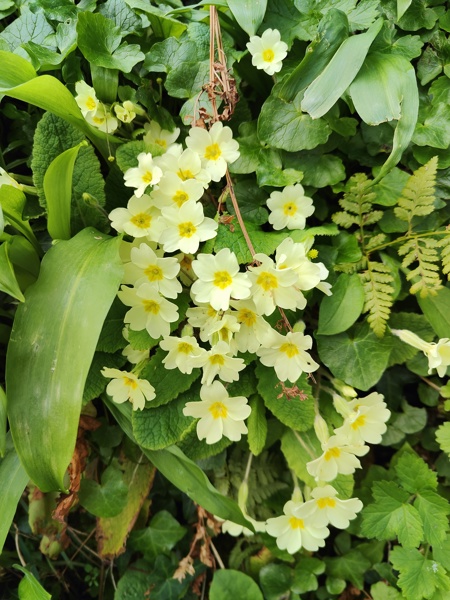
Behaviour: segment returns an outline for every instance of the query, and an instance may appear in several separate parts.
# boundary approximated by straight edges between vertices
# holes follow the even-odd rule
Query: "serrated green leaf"
[[[261,397],[257,395],[250,396],[249,403],[252,411],[247,421],[248,433],[248,441],[251,453],[257,456],[260,454],[264,448],[267,436],[267,420],[265,414],[265,410],[264,403]]]
[[[153,560],[161,553],[167,554],[187,533],[187,529],[179,524],[177,520],[167,511],[161,509],[152,519],[148,527],[132,532],[130,539],[130,547],[136,551],[142,552],[146,559]]]
[[[249,1],[235,0],[227,0],[228,6],[240,27],[250,36],[255,35],[264,18],[267,6],[267,0],[253,0]]]
[[[21,571],[24,575],[19,584],[18,590],[19,600],[51,600],[51,596],[41,585],[30,571],[21,565],[13,565],[15,569]]]
[[[437,561],[448,571],[450,570],[450,535],[446,534],[445,538],[442,543],[437,545],[432,548],[433,558]]]
[[[437,490],[437,476],[418,455],[413,452],[403,452],[395,466],[395,471],[402,487],[409,492],[415,494],[427,489],[433,490]]]
[[[429,559],[416,549],[407,549],[397,546],[390,552],[390,559],[395,569],[400,572],[398,584],[407,600],[416,600],[431,599],[436,590],[442,590],[446,591],[450,590],[450,581],[443,568],[438,562]]]
[[[86,510],[98,517],[103,517],[107,518],[116,516],[123,511],[127,503],[128,491],[128,487],[124,481],[121,471],[117,467],[110,466],[103,472],[101,485],[91,479],[82,479],[80,489],[78,495],[80,503]]]
[[[199,440],[195,429],[188,431],[181,441],[176,444],[186,455],[190,459],[194,461],[200,461],[217,455],[233,443],[228,438],[224,437],[218,442],[213,444],[208,444],[203,440]]]
[[[163,41],[155,43],[152,47],[152,51],[145,56],[144,67],[151,72],[164,72],[168,73],[182,63],[195,62],[197,59],[197,47],[195,43],[187,40],[181,42],[174,37],[169,37]]]
[[[441,448],[443,452],[444,452],[450,455],[450,422],[446,422],[439,427],[436,431],[436,440]]]
[[[434,547],[440,545],[445,539],[448,526],[448,518],[447,516],[450,512],[450,506],[447,500],[434,491],[427,489],[423,489],[418,495],[414,502],[414,506],[418,511],[423,524],[425,540]]]
[[[332,289],[333,295],[324,297],[320,305],[317,335],[333,335],[345,331],[354,324],[359,317],[363,309],[364,303],[364,290],[360,278],[358,274],[348,275],[344,273],[339,276]]]

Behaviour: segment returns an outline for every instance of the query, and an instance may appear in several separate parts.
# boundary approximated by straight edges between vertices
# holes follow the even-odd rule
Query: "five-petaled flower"
[[[144,409],[146,401],[152,401],[155,397],[155,391],[152,385],[145,379],[138,379],[135,374],[112,368],[104,367],[101,372],[104,377],[112,378],[106,389],[107,394],[111,396],[114,402],[120,404],[129,400],[133,406],[133,410],[140,410]]]
[[[258,69],[264,70],[269,76],[280,71],[282,67],[282,61],[287,55],[288,46],[285,42],[281,41],[281,37],[280,32],[276,29],[266,29],[261,37],[257,36],[251,36],[249,41],[247,47],[252,56],[252,64]]]
[[[142,196],[149,185],[153,186],[159,182],[163,174],[161,169],[155,164],[151,153],[143,152],[137,155],[138,167],[133,167],[127,170],[124,175],[124,183],[126,186],[135,188],[134,194],[138,199]]]

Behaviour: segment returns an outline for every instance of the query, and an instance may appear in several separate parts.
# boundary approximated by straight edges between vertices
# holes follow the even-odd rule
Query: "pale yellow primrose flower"
[[[233,441],[239,441],[242,435],[248,432],[244,420],[249,417],[251,410],[246,397],[240,396],[230,398],[227,391],[221,382],[215,381],[210,385],[203,385],[200,390],[201,402],[188,402],[183,410],[183,415],[201,419],[197,422],[197,435],[200,440],[205,439],[207,444],[213,444],[219,441],[224,436]]]
[[[75,84],[75,89],[77,93],[75,100],[80,109],[83,116],[85,117],[89,112],[92,116],[96,113],[99,106],[99,102],[96,96],[94,88],[90,86],[83,81],[80,81]]]
[[[85,120],[91,125],[103,132],[111,134],[115,132],[118,126],[118,122],[116,118],[106,109],[102,103],[99,103],[99,106],[94,114],[89,112],[85,116]]]
[[[318,369],[319,365],[311,357],[306,351],[312,347],[312,337],[299,332],[289,332],[284,336],[272,329],[271,337],[264,341],[264,345],[255,352],[260,357],[260,361],[263,365],[274,367],[277,377],[282,381],[288,380],[294,384],[303,372],[310,373]]]
[[[376,392],[374,392],[364,398],[357,398],[351,401],[347,401],[338,396],[334,396],[334,403],[336,410],[344,416],[344,421],[343,425],[335,430],[336,435],[341,434],[347,438],[349,444],[360,444],[366,442],[373,444],[378,444],[382,441],[382,436],[387,430],[386,422],[390,419],[391,413],[387,408],[383,395]]]
[[[148,283],[144,283],[138,289],[122,286],[117,295],[124,304],[131,307],[124,317],[124,322],[129,324],[132,330],[139,331],[146,329],[149,335],[154,339],[170,334],[170,323],[175,322],[178,318],[178,307],[164,298],[156,291],[152,285]]]
[[[111,222],[111,226],[120,233],[125,233],[136,238],[145,237],[152,241],[157,242],[163,229],[164,225],[160,217],[160,211],[152,205],[151,199],[147,194],[140,197],[134,196],[128,201],[127,208],[120,207],[113,209],[109,215]]]
[[[336,489],[330,485],[326,485],[322,487],[317,487],[310,493],[313,500],[313,509],[308,519],[317,527],[322,527],[330,524],[339,529],[346,529],[349,525],[350,521],[356,518],[358,512],[362,510],[363,504],[359,499],[355,498],[344,500],[337,498],[338,493]]]
[[[436,343],[433,342],[429,343],[423,340],[419,336],[408,330],[401,330],[391,329],[391,333],[397,336],[404,342],[422,351],[428,359],[428,363],[429,369],[428,373],[431,374],[432,370],[436,369],[439,377],[444,377],[448,366],[450,366],[450,338],[442,338]]]
[[[226,342],[220,341],[209,350],[194,360],[197,367],[202,367],[203,373],[201,383],[208,385],[212,383],[216,375],[225,382],[239,381],[239,372],[245,368],[245,364],[243,359],[234,357],[230,355],[230,347]]]
[[[129,101],[124,101],[123,105],[117,104],[114,107],[114,111],[117,117],[121,122],[126,123],[130,123],[136,116],[135,107],[133,103]]]
[[[207,351],[200,347],[197,341],[194,337],[190,336],[177,337],[173,336],[165,336],[160,343],[160,347],[168,353],[162,362],[168,370],[178,368],[182,374],[190,374],[197,365],[196,359]]]
[[[236,317],[237,321],[240,325],[240,329],[235,335],[235,341],[238,351],[255,353],[259,349],[261,345],[267,342],[271,336],[272,329],[268,322],[258,314],[254,302],[250,299],[236,301],[231,301],[231,305],[237,312],[233,313]]]
[[[300,184],[286,186],[282,191],[273,191],[267,201],[267,205],[271,212],[268,220],[275,230],[280,230],[286,228],[290,230],[297,229],[304,229],[306,225],[306,218],[312,215],[315,209],[311,198],[305,196],[303,186]]]
[[[163,174],[161,169],[155,164],[151,153],[143,152],[137,155],[138,165],[139,166],[128,169],[124,174],[124,182],[125,186],[136,188],[134,195],[139,198],[143,195],[149,184],[153,186],[159,182]]]
[[[210,174],[202,166],[200,156],[188,147],[183,151],[181,145],[173,144],[165,154],[155,159],[158,165],[163,171],[165,175],[169,172],[176,174],[179,179],[184,182],[195,180],[202,184],[203,188],[207,188],[211,178]]]
[[[174,208],[168,207],[161,210],[162,217],[165,223],[165,227],[160,237],[159,242],[164,248],[165,253],[180,250],[185,253],[196,253],[201,242],[213,238],[217,235],[218,223],[211,219],[204,216],[202,205],[192,200],[186,202],[179,208]]]
[[[163,258],[159,257],[151,247],[144,243],[137,248],[135,247],[131,249],[131,262],[124,264],[124,283],[133,285],[137,288],[144,283],[151,283],[157,291],[165,297],[175,299],[182,290],[182,286],[176,278],[180,269],[180,265],[177,259],[172,257]]]
[[[108,385],[106,389],[107,394],[111,396],[114,402],[120,404],[129,400],[133,406],[133,410],[143,410],[145,406],[145,402],[155,399],[155,391],[152,385],[146,379],[139,379],[132,373],[125,372],[114,368],[110,368],[104,367],[101,372],[104,377],[113,378]]]
[[[260,36],[251,36],[249,41],[246,45],[252,56],[252,64],[258,69],[264,70],[269,76],[280,71],[282,67],[282,61],[287,55],[288,46],[285,42],[281,41],[281,37],[280,32],[276,29],[268,29]]]
[[[198,278],[191,287],[191,293],[196,303],[209,303],[215,310],[228,310],[230,303],[230,298],[238,300],[249,298],[251,283],[246,273],[239,273],[239,264],[237,260],[236,255],[227,248],[223,248],[216,255],[206,254],[199,254],[192,264],[193,269]]]
[[[152,121],[151,123],[143,125],[146,132],[144,136],[144,142],[150,144],[154,144],[160,146],[165,152],[176,141],[180,133],[180,129],[176,128],[171,132],[167,130],[162,129],[160,125],[156,121]]]
[[[329,438],[327,442],[321,444],[323,453],[320,457],[305,464],[310,475],[314,477],[317,481],[331,481],[335,479],[338,474],[353,474],[357,468],[361,468],[361,464],[357,456],[364,456],[369,451],[369,447],[364,445],[349,445],[347,438],[341,435],[334,435]]]
[[[208,341],[212,347],[213,346],[220,341],[224,342],[229,346],[230,354],[235,355],[238,351],[237,345],[234,336],[240,329],[240,325],[237,320],[236,317],[229,312],[225,312],[220,319],[217,320],[209,326],[203,328],[201,337],[202,341]]]
[[[287,550],[290,554],[294,554],[302,548],[308,551],[314,552],[325,545],[325,539],[330,533],[328,528],[324,526],[317,526],[310,522],[308,518],[312,507],[312,500],[305,503],[291,500],[285,504],[283,509],[284,515],[277,517],[268,519],[266,523],[266,530],[269,535],[277,538],[276,541],[278,548],[282,550]]]
[[[291,238],[287,238],[277,247],[275,256],[276,268],[280,270],[291,269],[299,276],[294,286],[299,290],[306,291],[318,286],[322,279],[325,279],[329,273],[323,263],[314,263],[308,258],[307,254],[308,250],[306,244],[302,243],[295,243]]]
[[[158,208],[171,207],[180,207],[186,202],[190,200],[197,201],[203,196],[204,190],[203,184],[195,179],[188,179],[184,181],[180,179],[176,173],[170,172],[165,172],[156,189],[152,191],[151,197],[155,204]]]
[[[210,174],[212,181],[219,181],[225,175],[227,168],[227,164],[233,162],[239,158],[239,145],[237,141],[232,139],[232,130],[227,126],[224,127],[221,122],[215,122],[209,131],[200,127],[192,127],[186,140],[186,146],[197,153],[200,157],[201,161],[201,166]]]

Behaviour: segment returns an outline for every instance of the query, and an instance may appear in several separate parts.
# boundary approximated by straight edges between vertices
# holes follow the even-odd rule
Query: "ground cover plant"
[[[0,106],[2,139],[0,159],[0,598],[44,598],[317,600],[444,600],[450,593],[450,462],[450,389],[446,376],[450,360],[450,241],[448,196],[450,192],[450,18],[441,0],[223,0],[192,2],[5,0],[0,3]]]

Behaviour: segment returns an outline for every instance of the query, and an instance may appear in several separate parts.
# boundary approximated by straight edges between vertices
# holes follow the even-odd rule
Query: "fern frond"
[[[436,155],[427,163],[413,173],[407,182],[406,185],[398,202],[398,206],[394,208],[394,213],[400,220],[407,221],[411,230],[412,219],[417,216],[425,216],[433,212],[435,196],[434,192],[438,160]]]
[[[347,212],[343,211],[342,212],[338,212],[332,215],[332,219],[334,223],[343,228],[347,229],[354,225],[359,225],[360,221],[359,217],[353,216]]]
[[[334,270],[337,272],[341,272],[349,274],[354,274],[352,273],[358,272],[365,268],[367,263],[367,259],[363,256],[359,261],[352,263],[339,263],[334,266]]]
[[[383,211],[374,211],[372,204],[376,197],[376,193],[368,191],[370,182],[365,174],[360,173],[351,177],[346,187],[346,192],[339,202],[340,205],[343,210],[332,215],[332,221],[344,228],[349,228],[353,225],[362,226],[376,223],[383,215]]]
[[[441,247],[441,252],[442,270],[445,275],[447,275],[447,278],[450,279],[450,230],[449,235],[440,240],[438,244],[437,244],[440,249]]]
[[[378,246],[381,245],[386,241],[387,237],[384,233],[380,233],[380,234],[375,235],[369,239],[366,243],[366,251],[369,251]]]
[[[371,328],[378,337],[382,337],[385,332],[387,322],[389,318],[393,300],[394,288],[390,285],[393,280],[390,267],[382,263],[372,261],[368,261],[367,266],[367,270],[360,274],[363,285],[365,297],[364,312],[369,312],[368,321]]]
[[[409,281],[417,279],[410,288],[410,293],[415,294],[419,292],[421,297],[425,297],[430,294],[435,295],[438,290],[442,287],[442,282],[439,276],[439,264],[440,257],[437,249],[439,242],[433,238],[418,238],[414,237],[403,244],[398,250],[398,254],[404,257],[402,261],[402,265],[405,269],[417,262],[417,266],[408,273],[406,278]]]

